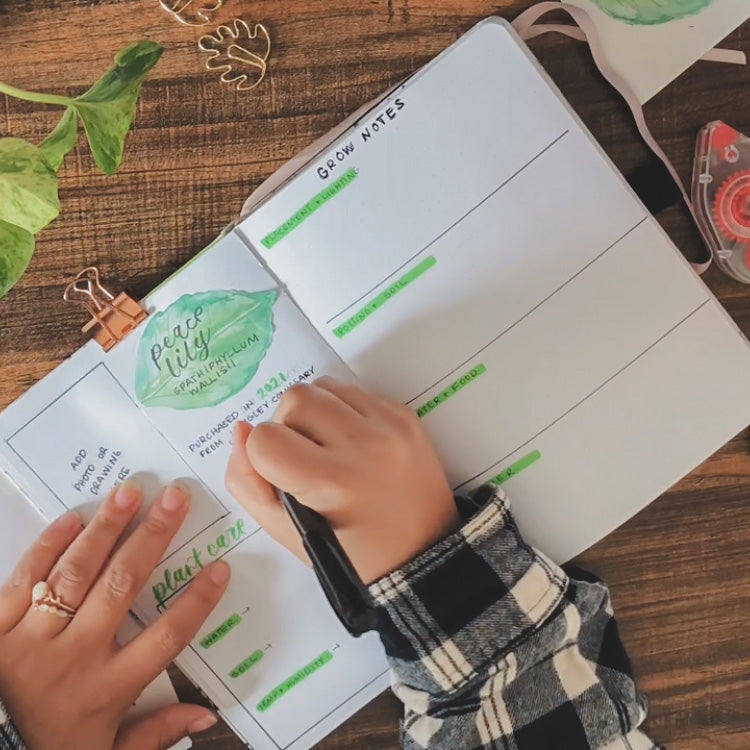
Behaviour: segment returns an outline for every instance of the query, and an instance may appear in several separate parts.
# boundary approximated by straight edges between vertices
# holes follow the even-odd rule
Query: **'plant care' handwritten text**
[[[165,567],[162,573],[160,581],[152,585],[152,592],[158,606],[162,607],[168,598],[189,583],[197,572],[204,567],[204,560],[218,558],[227,552],[243,539],[247,534],[244,519],[238,519],[227,529],[202,547],[193,547],[191,552],[183,564],[176,567]]]

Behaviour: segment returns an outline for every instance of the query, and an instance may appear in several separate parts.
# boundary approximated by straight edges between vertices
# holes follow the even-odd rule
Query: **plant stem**
[[[46,94],[35,92],[31,92],[20,89],[0,81],[0,92],[15,98],[35,102],[63,106],[68,107],[72,100],[66,97],[52,94]]]

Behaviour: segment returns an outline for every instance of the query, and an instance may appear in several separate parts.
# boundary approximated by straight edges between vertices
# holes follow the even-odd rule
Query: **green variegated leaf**
[[[28,265],[33,254],[35,243],[34,236],[21,227],[0,220],[0,297],[3,297],[18,280]]]
[[[0,220],[18,226],[33,234],[39,231],[58,216],[60,207],[55,172],[45,159],[39,148],[21,139],[15,138],[1,138],[0,143]]]
[[[273,305],[278,295],[276,289],[253,293],[238,291],[214,291],[183,295],[165,310],[150,317],[139,345],[135,377],[135,392],[138,399],[146,406],[164,406],[176,409],[189,409],[216,405],[242,390],[252,379],[271,344],[274,332]]]
[[[119,52],[115,57],[113,66],[86,92],[72,101],[71,105],[81,117],[95,161],[101,170],[108,175],[116,172],[122,159],[125,139],[130,129],[139,93],[144,80],[163,52],[163,47],[149,40],[142,40]]]
[[[0,297],[14,284],[28,263],[34,248],[34,235],[59,215],[59,204],[56,174],[66,154],[75,147],[77,138],[78,116],[82,120],[95,161],[106,174],[113,174],[118,168],[122,158],[125,139],[132,123],[138,97],[144,79],[162,54],[162,47],[155,42],[144,40],[127,47],[116,55],[112,67],[84,94],[74,99],[54,94],[26,91],[0,81],[0,94],[29,101],[66,107],[66,111],[51,134],[37,147],[18,138],[0,138]]]
[[[39,144],[39,148],[49,165],[56,171],[60,168],[64,158],[76,145],[78,129],[78,122],[75,110],[69,107],[50,135]]]

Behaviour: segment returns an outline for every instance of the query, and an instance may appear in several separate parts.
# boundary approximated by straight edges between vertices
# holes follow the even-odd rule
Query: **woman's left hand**
[[[219,561],[205,567],[165,614],[122,649],[115,642],[116,631],[187,514],[190,500],[181,487],[170,487],[154,502],[137,528],[116,548],[119,539],[141,505],[141,494],[137,486],[126,481],[102,505],[85,530],[77,514],[65,514],[44,531],[0,591],[0,696],[30,750],[163,750],[188,734],[206,729],[217,720],[207,708],[179,703],[129,725],[122,725],[125,714],[143,689],[188,645],[225,590],[230,572],[227,563]],[[77,610],[70,620],[31,606],[32,589],[37,582],[46,582],[59,601]]]

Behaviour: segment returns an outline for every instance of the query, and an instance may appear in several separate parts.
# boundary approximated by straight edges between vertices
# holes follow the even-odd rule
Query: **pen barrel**
[[[314,531],[303,535],[303,544],[311,560],[316,575],[330,604],[350,633],[357,636],[374,629],[376,622],[376,615],[372,597],[332,531],[324,538]]]

